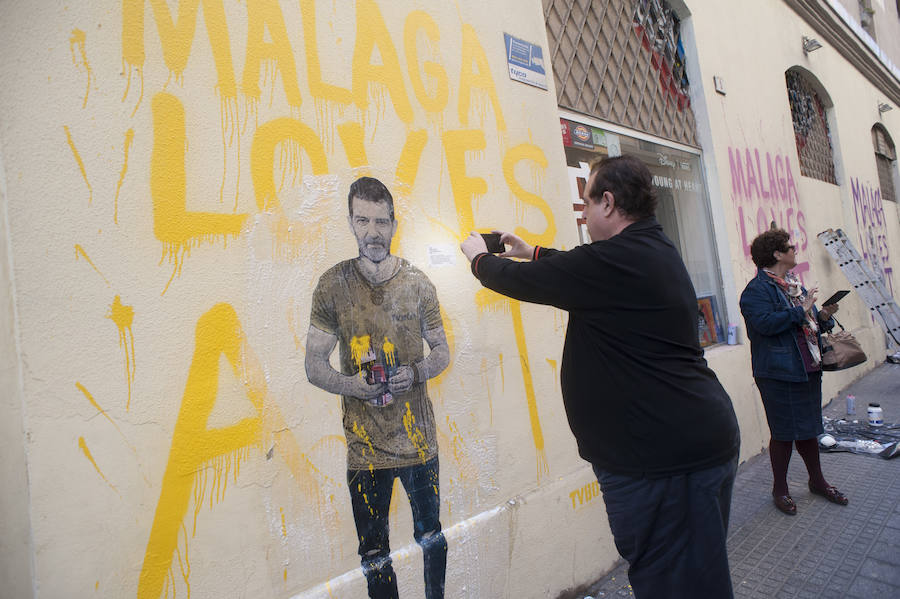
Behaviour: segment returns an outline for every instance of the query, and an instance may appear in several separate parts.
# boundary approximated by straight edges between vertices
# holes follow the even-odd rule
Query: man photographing
[[[637,598],[733,597],[726,548],[726,536],[740,441],[736,418],[729,397],[704,359],[699,343],[697,298],[683,261],[655,217],[656,201],[648,168],[635,157],[621,156],[594,163],[584,193],[584,217],[592,243],[564,251],[532,246],[511,233],[501,233],[501,241],[510,248],[498,256],[488,254],[482,237],[474,233],[460,245],[482,285],[516,300],[551,305],[569,312],[561,369],[562,394],[568,419],[582,458],[592,463],[604,496],[610,527],[620,554],[629,562],[629,580]],[[530,259],[520,263],[505,258]]]
[[[415,540],[423,549],[426,599],[443,599],[446,563],[447,543],[441,531],[438,456],[435,420],[425,381],[440,374],[449,363],[449,353],[435,288],[423,272],[389,251],[397,226],[391,193],[379,180],[365,176],[351,184],[348,196],[349,224],[358,244],[359,256],[339,263],[321,275],[313,295],[304,366],[311,384],[341,396],[344,428],[348,451],[347,480],[359,542],[359,552],[371,599],[398,599],[398,587],[390,556],[389,533],[389,511],[395,477],[399,478],[411,502]],[[328,359],[339,343],[340,372],[332,367]],[[424,356],[423,341],[430,347]]]

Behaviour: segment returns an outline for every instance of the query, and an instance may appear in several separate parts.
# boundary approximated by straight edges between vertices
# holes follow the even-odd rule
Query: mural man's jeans
[[[394,480],[399,478],[409,498],[414,522],[414,538],[423,550],[426,599],[443,599],[447,549],[447,543],[442,533],[439,518],[440,507],[438,458],[436,457],[423,464],[406,467],[369,470],[347,470],[347,477],[356,527],[359,539],[359,552],[363,570],[367,580],[369,597],[373,599],[398,599],[397,583],[390,556],[389,533],[389,512]]]

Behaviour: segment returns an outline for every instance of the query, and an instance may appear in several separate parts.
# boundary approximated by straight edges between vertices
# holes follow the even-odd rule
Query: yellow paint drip
[[[78,244],[74,245],[76,260],[80,259],[79,256],[83,257],[88,263],[106,283],[109,288],[110,284],[108,280],[96,266],[92,261],[82,246]]]
[[[155,95],[152,101],[154,136],[151,158],[150,182],[154,219],[154,234],[163,244],[163,258],[173,262],[173,272],[162,293],[164,294],[173,280],[181,271],[184,259],[192,247],[221,238],[235,237],[239,236],[247,214],[228,214],[187,211],[185,157],[187,143],[185,127],[185,112],[180,100],[171,94],[160,92]]]
[[[546,360],[551,369],[552,375],[554,380],[558,379],[557,378],[557,361],[553,359],[547,358],[546,359]]]
[[[382,347],[382,351],[385,357],[386,365],[392,368],[396,366],[395,351],[395,347],[393,343],[391,343],[387,337],[384,337],[384,342]]]
[[[489,423],[492,428],[493,425],[493,417],[492,396],[490,388],[490,383],[487,376],[487,358],[483,356],[481,364],[482,386],[487,395],[489,408]]]
[[[521,311],[521,302],[507,298],[487,289],[480,289],[476,294],[476,304],[480,314],[486,310],[506,312],[512,315],[513,327],[522,370],[522,374],[534,442],[537,454],[537,477],[539,482],[541,475],[549,472],[549,465],[547,464],[542,429],[537,408],[537,404],[527,352],[527,348]],[[501,374],[503,366],[502,353],[500,356]]]
[[[66,134],[68,144],[79,168],[83,179],[89,191],[89,205],[92,201],[93,193],[91,185],[87,177],[85,167],[81,157],[75,145],[68,126],[64,126],[64,130]]]
[[[126,411],[130,408],[130,404],[135,373],[136,362],[134,348],[134,338],[132,328],[134,313],[133,306],[122,305],[120,296],[116,295],[110,307],[110,311],[106,317],[114,322],[118,328],[119,338],[119,344],[124,350],[125,373],[128,392],[128,398],[126,404]]]
[[[505,391],[505,374],[503,364],[503,354],[499,352],[498,356],[501,376],[501,391]]]
[[[365,335],[360,337],[352,336],[350,344],[351,354],[351,358],[357,369],[357,372],[361,370],[363,358],[371,353],[370,335]]]
[[[283,536],[286,540],[287,536],[286,519],[285,518],[284,509],[280,507],[281,525],[281,530]]]
[[[117,493],[119,493],[118,489],[110,482],[102,472],[96,462],[86,444],[84,437],[83,436],[78,439],[79,447],[85,456],[92,464],[96,471],[107,484]]]
[[[406,411],[403,416],[403,423],[408,437],[416,449],[419,456],[423,463],[425,463],[427,454],[428,446],[427,442],[421,430],[415,426],[415,418],[411,411],[410,403],[406,401]]]
[[[78,390],[81,391],[94,408],[111,423],[123,439],[134,455],[140,465],[140,459],[135,448],[128,440],[116,423],[99,404],[85,386],[76,381],[75,385]],[[151,483],[141,468],[140,468],[141,474],[149,487]]]
[[[134,136],[134,129],[132,128],[125,133],[124,156],[123,164],[117,184],[114,201],[114,223],[118,224],[117,216],[118,214],[118,201],[121,188],[127,171],[129,154],[130,149]]]
[[[313,483],[312,466],[302,453],[288,425],[274,403],[266,401],[267,392],[263,370],[249,348],[233,307],[227,304],[217,304],[201,317],[197,324],[195,346],[184,394],[173,434],[170,452],[139,578],[137,599],[157,599],[171,584],[174,589],[173,562],[179,542],[179,537],[192,495],[194,500],[194,534],[196,534],[196,515],[208,497],[210,507],[224,498],[229,472],[237,479],[241,463],[249,458],[251,447],[262,451],[273,442],[296,482],[314,505],[323,505],[325,500]],[[245,418],[229,426],[211,429],[206,425],[217,399],[220,356],[224,354],[234,373],[244,384],[246,393],[257,412],[257,416]]]
[[[87,73],[87,79],[86,90],[83,102],[82,108],[86,107],[91,84],[92,72],[89,62],[88,62],[85,48],[86,36],[85,32],[76,28],[72,32],[69,42],[72,55],[73,64],[77,65],[77,61],[75,53],[75,47],[78,46],[81,59]]]
[[[375,454],[374,448],[368,435],[364,427],[354,422],[353,424],[352,431],[367,445],[372,456],[376,455]],[[365,450],[363,448],[362,457],[365,457]]]

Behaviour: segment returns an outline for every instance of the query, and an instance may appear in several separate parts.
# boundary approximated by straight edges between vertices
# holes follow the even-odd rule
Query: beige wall
[[[547,308],[519,305],[480,290],[456,246],[471,229],[518,228],[534,243],[571,247],[577,241],[553,93],[509,80],[506,68],[503,31],[547,47],[540,3],[508,0],[491,6],[502,19],[485,18],[483,3],[333,2],[128,1],[4,3],[0,103],[9,221],[20,343],[14,351],[12,332],[2,336],[11,367],[23,365],[22,393],[10,397],[3,454],[24,493],[21,434],[28,465],[31,519],[26,525],[23,500],[4,508],[4,524],[33,535],[34,584],[40,597],[135,596],[193,592],[195,596],[361,596],[364,592],[345,477],[346,451],[339,400],[306,382],[304,352],[312,289],[321,272],[358,252],[345,219],[348,183],[366,171],[387,182],[395,194],[400,225],[394,250],[424,271],[437,288],[452,352],[451,366],[429,385],[437,419],[442,489],[441,517],[449,542],[448,597],[531,596],[535,580],[552,592],[581,583],[609,568],[615,556],[590,468],[577,457],[559,397],[558,367],[565,315]],[[421,553],[413,541],[409,503],[398,489],[390,522],[402,597],[421,596]],[[14,548],[26,563],[30,553],[20,533]],[[559,539],[565,551],[546,551],[548,535]],[[32,576],[17,566],[17,579],[28,589]],[[450,256],[449,266],[428,257]]]
[[[710,186],[720,194],[720,215],[716,233],[729,241],[731,261],[723,260],[727,280],[733,277],[736,296],[756,271],[749,257],[749,241],[772,220],[790,231],[799,242],[800,270],[807,285],[818,285],[823,297],[850,285],[815,236],[824,229],[841,227],[868,261],[879,268],[894,291],[900,286],[900,274],[894,271],[900,260],[900,223],[896,202],[881,200],[870,130],[875,123],[883,123],[896,141],[900,136],[900,119],[894,110],[879,117],[876,101],[884,97],[829,46],[805,56],[799,40],[810,31],[783,2],[740,3],[702,0],[689,3],[689,31],[698,48],[698,61],[691,81],[702,130],[709,172],[717,174]],[[829,114],[838,186],[801,176],[783,72],[792,67],[802,67],[815,76],[834,102]],[[764,418],[760,413],[758,394],[749,375],[749,346],[713,350],[709,360],[726,383],[741,417],[745,456],[769,440]],[[857,330],[871,359],[865,366],[837,373],[825,373],[823,399],[831,399],[841,388],[885,358],[883,335],[855,294],[842,302],[838,317],[847,328]],[[713,76],[724,78],[726,95],[714,92]],[[748,153],[758,186],[748,190]],[[775,193],[767,172],[770,159],[776,174]],[[725,361],[727,351],[741,354]],[[740,186],[738,170],[742,170],[745,184]],[[792,178],[797,194],[789,193]],[[722,25],[740,23],[740,27]]]

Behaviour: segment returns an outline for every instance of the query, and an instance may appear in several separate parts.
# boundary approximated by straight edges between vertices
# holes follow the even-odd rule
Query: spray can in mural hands
[[[368,371],[366,380],[370,384],[381,383],[383,386],[383,391],[381,395],[367,401],[371,406],[382,407],[389,405],[393,400],[392,393],[387,389],[387,384],[389,376],[385,367],[380,364],[372,364]]]

